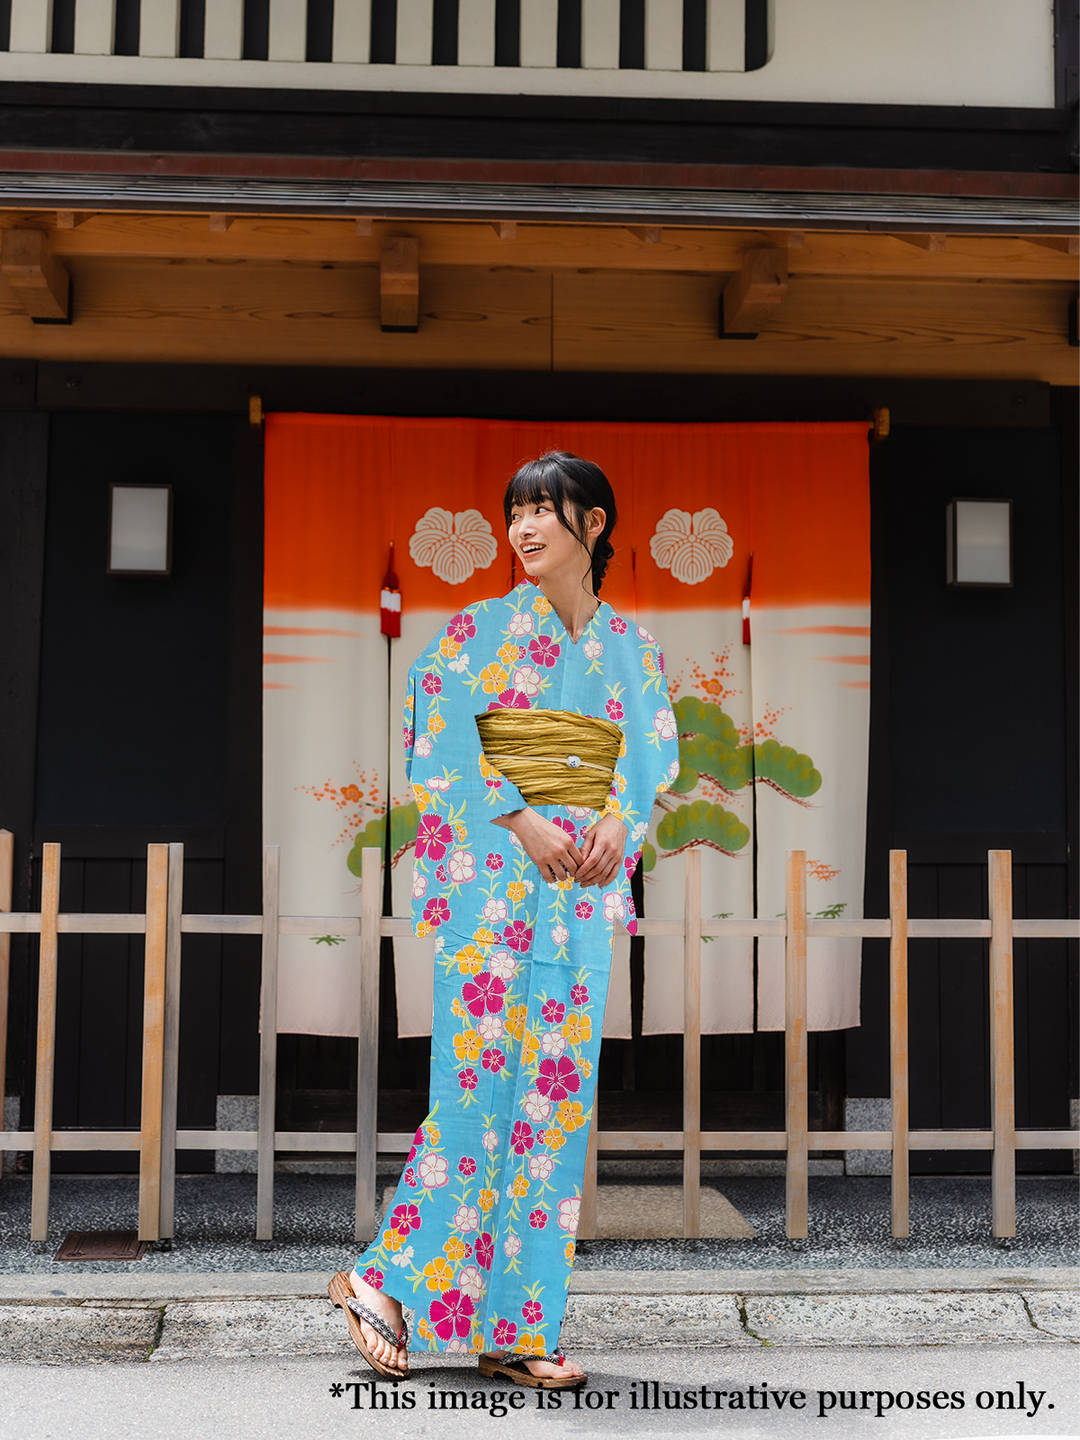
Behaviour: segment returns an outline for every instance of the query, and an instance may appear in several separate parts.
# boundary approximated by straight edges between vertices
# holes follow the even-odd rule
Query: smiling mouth
[[[545,547],[542,545],[535,545],[531,546],[522,546],[522,554],[526,556],[531,556],[540,553]]]

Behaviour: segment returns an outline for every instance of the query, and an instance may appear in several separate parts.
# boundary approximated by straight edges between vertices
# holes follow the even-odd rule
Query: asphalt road
[[[718,1349],[623,1351],[578,1356],[590,1369],[587,1392],[578,1399],[564,1392],[559,1409],[540,1408],[534,1391],[510,1402],[508,1388],[478,1379],[472,1361],[417,1358],[411,1380],[394,1387],[379,1386],[374,1404],[367,1371],[331,1357],[70,1365],[0,1365],[0,1440],[319,1440],[353,1435],[451,1440],[511,1432],[515,1440],[562,1436],[731,1435],[742,1437],[866,1437],[875,1440],[937,1440],[942,1437],[1080,1436],[1080,1369],[1077,1344],[1052,1343],[895,1348],[810,1346],[749,1352]]]

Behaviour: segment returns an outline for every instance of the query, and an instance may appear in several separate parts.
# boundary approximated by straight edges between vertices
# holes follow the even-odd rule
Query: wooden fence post
[[[0,933],[0,1130],[5,1129],[4,1118],[6,1094],[6,1052],[10,975],[10,932]],[[10,913],[13,890],[14,838],[13,833],[5,829],[0,829],[0,913]]]
[[[909,1056],[908,1033],[908,903],[906,851],[892,850],[889,871],[891,932],[890,945],[890,1050],[892,1135],[892,1236],[906,1239],[909,1235]]]
[[[140,1133],[139,1202],[138,1239],[151,1242],[158,1240],[160,1223],[163,1073],[166,949],[168,910],[168,845],[150,844],[147,851],[147,882],[145,910],[142,1082]]]
[[[786,859],[785,1023],[786,1074],[785,1082],[787,1146],[786,1167],[786,1233],[789,1238],[802,1239],[808,1236],[808,1086],[807,1063],[807,986],[806,851],[789,850]]]
[[[701,949],[702,929],[701,856],[697,849],[685,851],[684,908],[684,1015],[683,1038],[683,1184],[684,1238],[700,1237],[701,1080]]]
[[[260,1075],[257,1160],[257,1209],[256,1240],[269,1241],[273,1235],[273,1208],[276,1101],[277,1012],[280,890],[280,846],[264,847],[263,880],[262,958],[260,1021]]]
[[[357,1241],[368,1242],[376,1232],[376,1166],[378,1078],[378,1030],[382,900],[382,852],[374,846],[362,849],[360,946],[359,951],[358,1082],[356,1148],[356,1196],[355,1237]]]
[[[57,918],[59,907],[60,870],[60,845],[50,842],[43,845],[36,1054],[33,1166],[31,1215],[31,1242],[42,1245],[47,1241],[48,1231],[54,1074],[57,973]]]
[[[161,1189],[159,1239],[172,1239],[174,1235],[179,1034],[181,975],[181,926],[183,906],[184,848],[179,842],[168,845],[168,898],[165,967],[165,993],[163,1039],[161,1171]]]
[[[989,851],[989,893],[991,928],[990,959],[991,1021],[991,1097],[994,1146],[992,1164],[992,1201],[993,1233],[995,1237],[1013,1237],[1016,1231],[1015,1188],[1015,1136],[1012,897],[1011,850]]]

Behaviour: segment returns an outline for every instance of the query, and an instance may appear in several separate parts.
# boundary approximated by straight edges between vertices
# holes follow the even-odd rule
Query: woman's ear
[[[606,521],[606,512],[601,508],[595,507],[586,514],[586,534],[589,539],[595,540],[602,534]]]

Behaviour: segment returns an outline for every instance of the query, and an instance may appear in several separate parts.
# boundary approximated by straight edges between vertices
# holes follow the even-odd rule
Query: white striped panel
[[[683,70],[683,0],[645,0],[645,67],[650,70]]]
[[[143,56],[174,58],[179,54],[180,24],[180,0],[141,0],[140,17],[139,53]]]
[[[306,34],[307,0],[270,0],[268,57],[269,61],[303,62],[306,57]]]
[[[520,7],[520,66],[532,68],[555,68],[557,61],[558,0],[529,0]]]
[[[48,53],[50,46],[52,18],[52,0],[12,0],[10,31],[10,51],[21,53]]]
[[[433,32],[433,0],[397,0],[396,63],[403,65],[430,65],[432,60]]]
[[[75,13],[74,49],[76,54],[97,55],[112,55],[114,46],[115,16],[115,0],[77,0]]]
[[[210,0],[206,7],[204,35],[204,58],[234,60],[243,58],[243,0]]]
[[[582,69],[618,69],[619,60],[620,0],[582,0]]]
[[[496,0],[459,0],[458,43],[458,66],[493,66],[495,58],[495,20]]]
[[[706,68],[710,71],[745,71],[745,0],[707,0]]]
[[[334,62],[345,63],[368,64],[370,54],[371,0],[334,0],[332,55]]]

